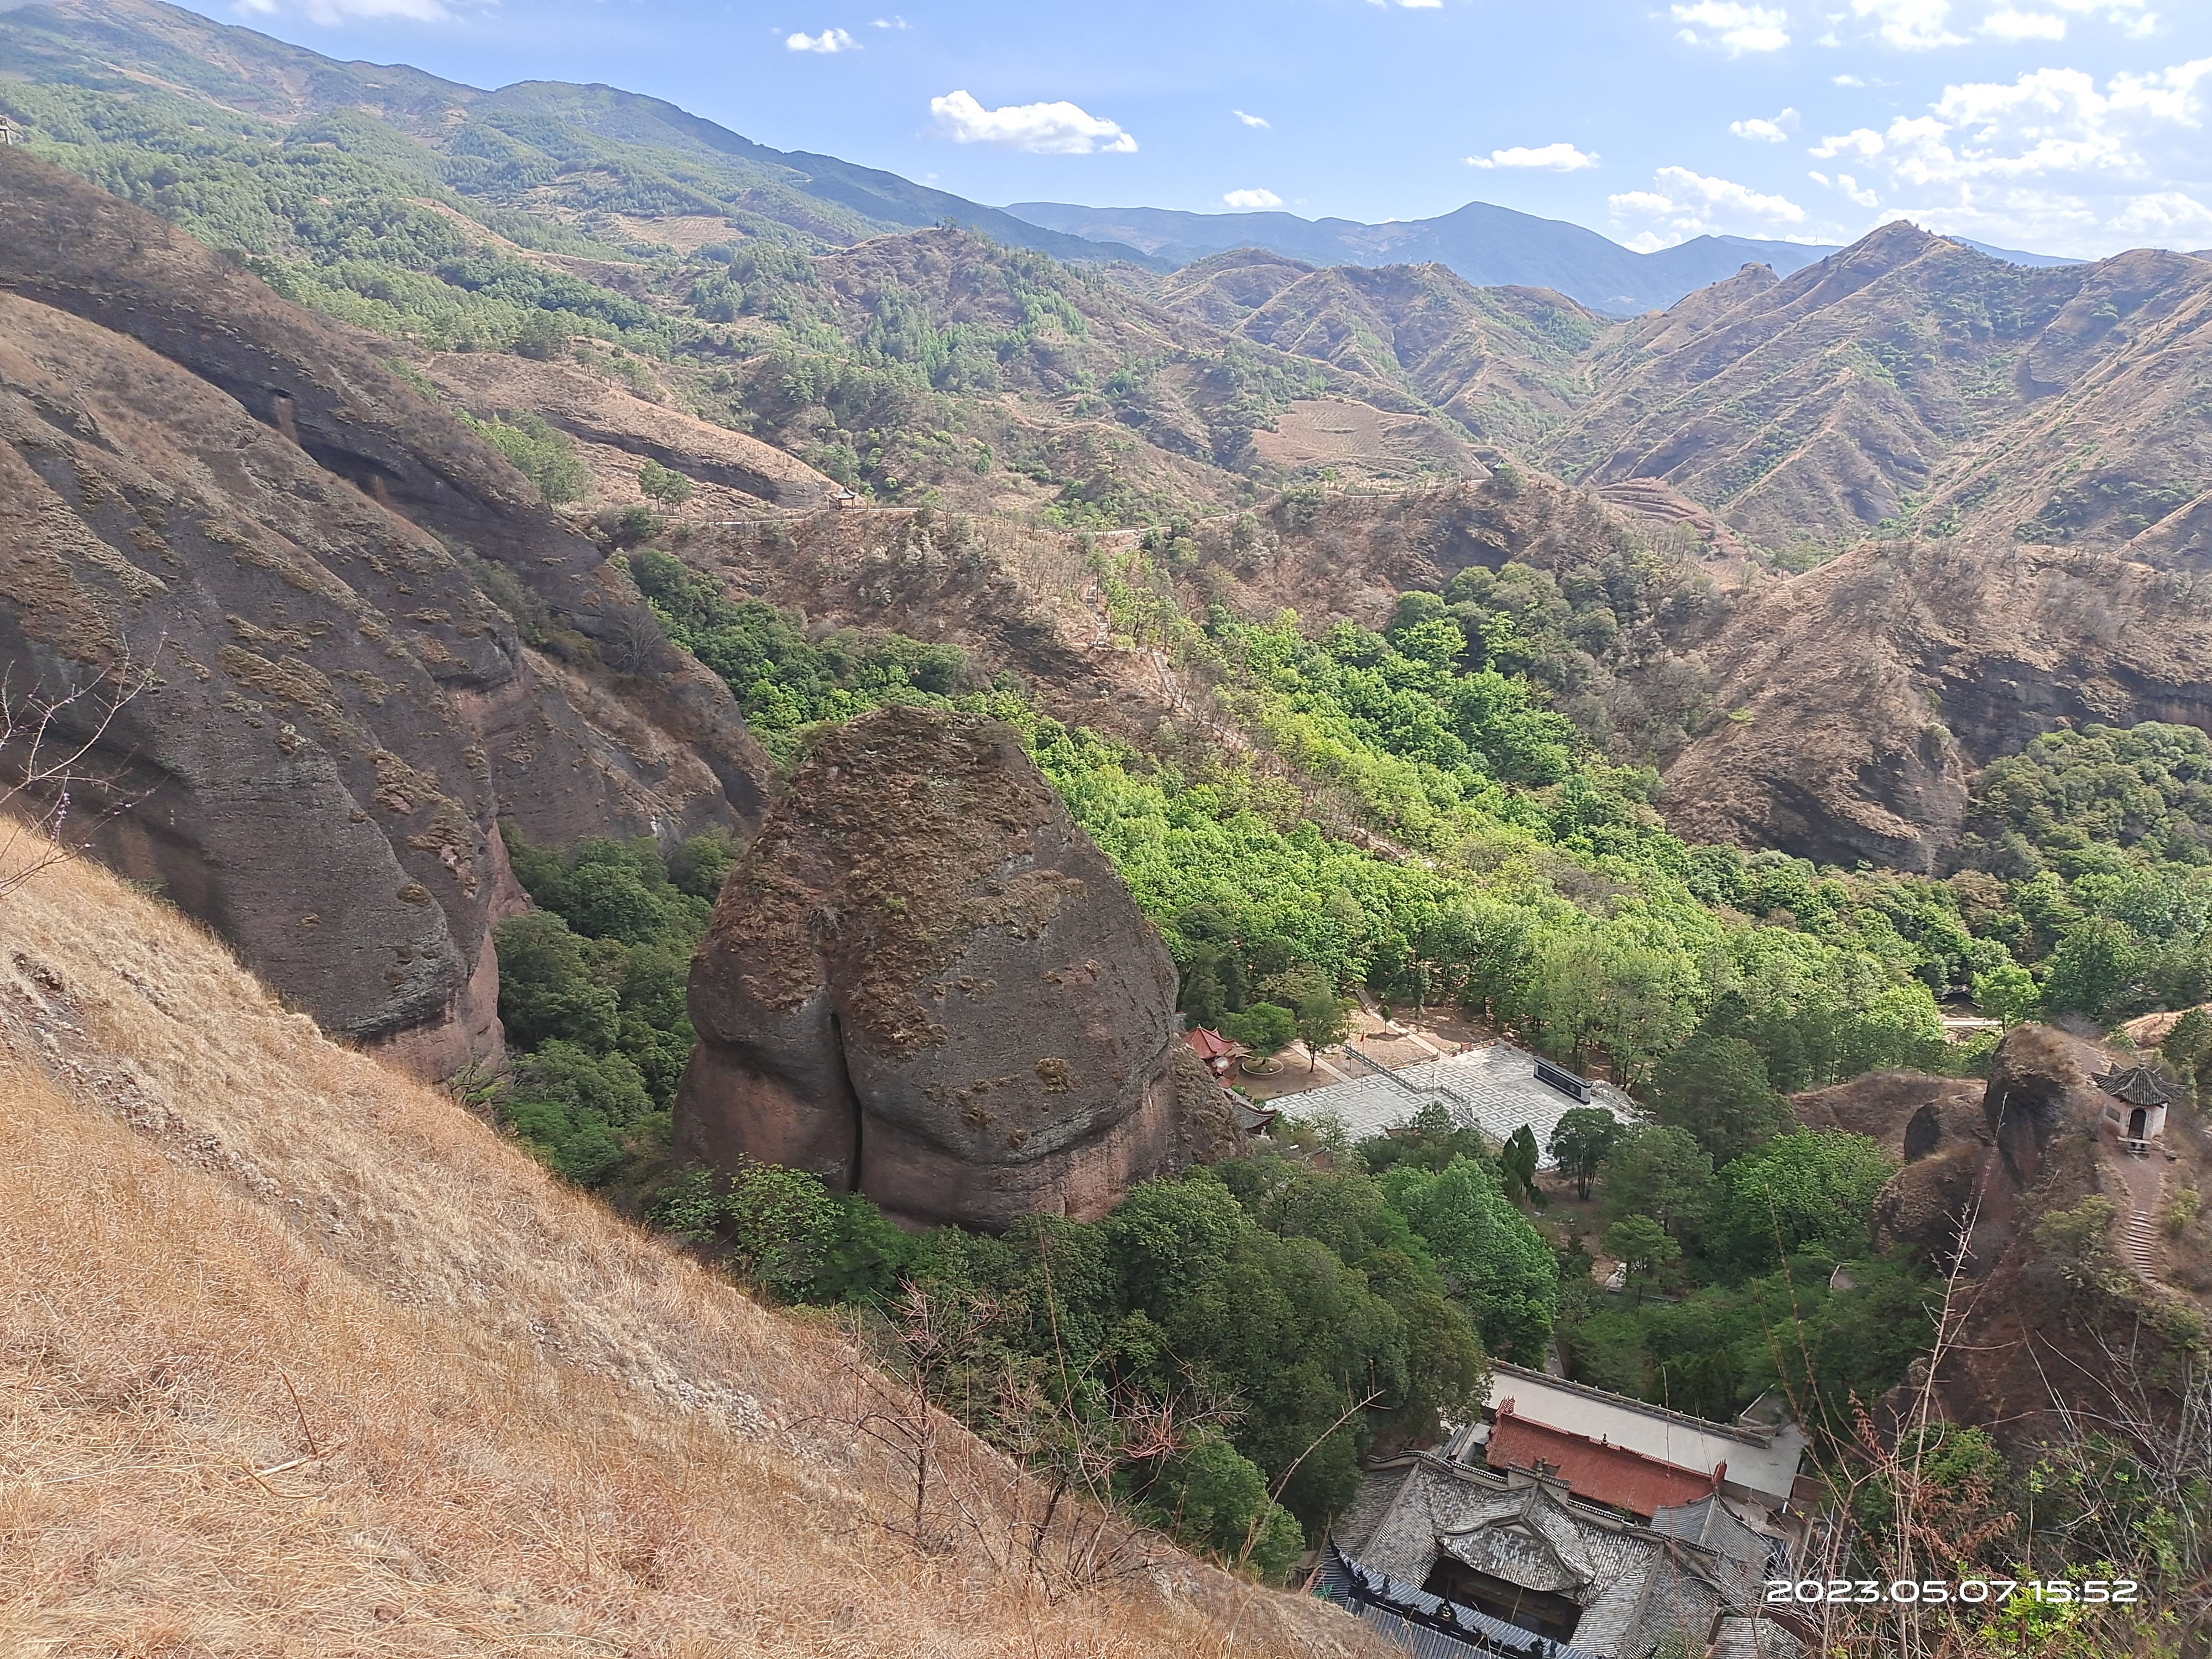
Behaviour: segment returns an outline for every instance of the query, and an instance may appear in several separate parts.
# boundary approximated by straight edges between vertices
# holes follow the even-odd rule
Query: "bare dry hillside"
[[[946,1426],[926,1527],[945,1543],[918,1551],[895,1524],[910,1515],[912,1473],[853,1429],[861,1374],[833,1330],[793,1325],[553,1180],[446,1097],[324,1039],[306,1017],[288,1012],[197,927],[87,864],[50,868],[0,902],[0,1651],[11,1656],[453,1655],[1346,1655],[1362,1651],[1358,1628],[1318,1604],[1257,1589],[1151,1542],[1149,1569],[1100,1583],[1030,1568],[1010,1473]]]

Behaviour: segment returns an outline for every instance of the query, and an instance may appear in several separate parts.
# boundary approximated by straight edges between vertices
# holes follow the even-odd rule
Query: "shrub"
[[[1233,1563],[1243,1557],[1255,1574],[1266,1582],[1279,1582],[1304,1549],[1304,1539],[1295,1519],[1269,1496],[1266,1478],[1260,1468],[1218,1433],[1206,1433],[1184,1449],[1166,1456],[1144,1492],[1144,1507],[1181,1540]]]
[[[535,910],[499,924],[495,937],[501,973],[500,1015],[511,1042],[527,1049],[553,1040],[563,1040],[600,1050],[612,1045],[619,1031],[619,998],[614,988],[600,980],[587,945],[559,915]]]
[[[495,447],[538,488],[546,503],[556,506],[582,497],[590,487],[591,475],[576,453],[572,440],[535,415],[518,414],[481,422],[464,415],[464,422]]]
[[[630,1158],[632,1140],[653,1116],[653,1103],[638,1069],[623,1055],[592,1053],[568,1042],[556,1040],[514,1064],[508,1097],[501,1108],[501,1119],[548,1165],[579,1187],[595,1187],[611,1180]]]
[[[641,466],[639,477],[640,489],[646,495],[668,507],[679,507],[690,500],[693,492],[692,482],[683,474],[647,458]]]

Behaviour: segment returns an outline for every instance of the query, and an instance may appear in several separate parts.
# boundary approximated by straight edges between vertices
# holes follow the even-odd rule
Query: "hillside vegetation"
[[[505,349],[568,360],[765,439],[884,501],[943,497],[1080,525],[1140,524],[1309,477],[1405,481],[1476,473],[1482,458],[1514,454],[1600,487],[1662,481],[1775,562],[1797,568],[1876,532],[2134,552],[2170,567],[2204,550],[2202,380],[2212,262],[2149,252],[2080,265],[2021,266],[1899,223],[1782,277],[1759,264],[1629,322],[1604,317],[1547,288],[1476,288],[1440,264],[1313,265],[1255,248],[1219,251],[1164,277],[1133,249],[1063,234],[828,157],[782,155],[655,100],[605,88],[530,82],[486,93],[405,68],[343,64],[149,0],[64,0],[0,19],[1,110],[31,129],[33,150],[237,253],[289,296],[426,352]],[[1470,207],[1456,216],[1511,240],[1500,210]],[[1723,260],[1716,240],[1671,252]],[[1418,236],[1401,257],[1434,257]]]
[[[1152,1571],[1053,1574],[1031,1565],[1022,1490],[1006,1466],[945,1427],[922,1528],[951,1548],[915,1547],[913,1471],[854,1425],[883,1387],[830,1327],[793,1325],[550,1176],[445,1096],[329,1043],[171,911],[74,862],[37,874],[0,908],[0,1358],[9,1407],[0,1424],[0,1647],[13,1654],[289,1652],[753,1654],[1350,1655],[1364,1650],[1337,1613],[1231,1580],[1151,1543]]]

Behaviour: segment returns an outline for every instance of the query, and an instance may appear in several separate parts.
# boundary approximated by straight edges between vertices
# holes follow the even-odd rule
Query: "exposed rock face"
[[[1978,1080],[1901,1072],[1875,1074],[1791,1097],[1797,1120],[1813,1128],[1840,1130],[1869,1137],[1904,1160],[1904,1166],[1882,1194],[1874,1219],[1880,1237],[1910,1245],[1932,1260],[1948,1260],[1955,1251],[1959,1227],[1993,1136],[1984,1118],[1984,1085]]]
[[[715,485],[750,499],[788,508],[824,506],[840,486],[803,462],[760,441],[616,388],[570,364],[536,362],[501,353],[446,354],[434,359],[431,374],[479,416],[527,409],[586,444],[624,455],[634,478],[638,459],[649,459],[680,471],[696,483]]]
[[[836,1188],[863,1191],[902,1224],[994,1227],[1041,1211],[1090,1218],[1113,1206],[1130,1182],[1231,1150],[1237,1141],[1211,1080],[1186,1075],[1172,963],[1109,864],[1079,828],[1008,727],[987,719],[896,707],[854,720],[816,749],[724,889],[690,980],[690,1013],[699,1037],[675,1110],[678,1150],[712,1164],[748,1157],[814,1170]]]
[[[498,1046],[494,924],[520,903],[494,825],[504,812],[542,840],[757,823],[766,768],[722,686],[659,637],[639,598],[591,543],[562,527],[499,455],[421,398],[349,336],[296,308],[166,224],[15,151],[0,150],[0,650],[13,699],[85,686],[125,663],[155,678],[100,733],[86,769],[113,776],[130,809],[100,831],[100,854],[215,927],[275,987],[332,1031],[394,1047],[403,1060],[436,1074]],[[597,641],[568,666],[529,649],[458,549],[499,563],[556,621]],[[96,699],[73,708],[66,729],[88,738]]]
[[[1810,1128],[1839,1130],[1871,1138],[1910,1164],[1948,1146],[1968,1141],[1984,1146],[1990,1139],[1983,1122],[1982,1103],[1986,1086],[1978,1080],[1906,1072],[1873,1073],[1838,1085],[1793,1096],[1790,1103],[1798,1121]]]
[[[2054,1385],[2078,1401],[2094,1398],[2111,1380],[2111,1351],[2136,1351],[2151,1376],[2161,1341],[2209,1310],[2166,1250],[2129,1243],[2121,1226],[2106,1241],[2105,1289],[2084,1288],[2078,1264],[2053,1260],[2036,1237],[2040,1221],[2094,1196],[2110,1200],[2118,1218],[2156,1215],[2160,1194],[2190,1186],[2203,1189],[2212,1173],[2201,1130],[2179,1117],[2170,1123],[2166,1146],[2148,1160],[2127,1158],[2102,1122],[2106,1101],[2091,1079],[2112,1062],[2107,1051],[2051,1029],[2029,1024],[2006,1034],[1972,1111],[1966,1083],[1898,1073],[1797,1097],[1794,1103],[1806,1122],[1832,1121],[1905,1146],[1908,1159],[1876,1203],[1877,1237],[1915,1249],[1940,1270],[1960,1273],[1954,1334],[1933,1381],[1940,1412],[1955,1421],[1986,1424],[2007,1443],[2029,1442],[2046,1427]],[[1930,1380],[1923,1360],[1911,1386]]]
[[[1937,872],[1959,835],[1976,769],[2067,724],[2132,725],[2148,719],[2212,726],[2212,617],[2184,599],[2175,578],[2136,562],[2069,549],[1897,542],[1869,544],[1739,604],[1706,645],[1715,708],[1731,716],[1709,722],[1666,766],[1666,814],[1686,837],[1778,848],[1816,860]]]

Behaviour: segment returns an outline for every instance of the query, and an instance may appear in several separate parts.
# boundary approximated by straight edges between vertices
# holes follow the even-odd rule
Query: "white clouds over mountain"
[[[2090,75],[2073,69],[2045,69],[2021,75],[2013,83],[1969,83],[1948,87],[1928,116],[1895,118],[1882,131],[1866,128],[1826,137],[1810,152],[1817,158],[1850,155],[1875,164],[1896,181],[1921,185],[2084,172],[2141,172],[2146,165],[2141,146],[2160,126],[2196,126],[2200,103],[2196,88],[2212,70],[2210,58],[2147,75],[2115,75],[2101,92]]]
[[[1221,200],[1231,209],[1241,211],[1260,210],[1278,208],[1282,205],[1282,199],[1273,191],[1261,188],[1236,190],[1224,193]]]
[[[1139,147],[1134,137],[1110,120],[1093,116],[1070,101],[1060,100],[987,109],[966,90],[957,90],[930,101],[937,133],[957,143],[982,143],[1030,154],[1070,155],[1135,152]]]
[[[1482,168],[1528,168],[1570,172],[1598,167],[1601,158],[1596,155],[1584,153],[1570,143],[1560,142],[1537,148],[1518,147],[1494,150],[1486,157],[1467,157],[1467,165]]]
[[[1879,174],[1893,196],[1909,197],[1912,211],[1942,228],[2081,246],[2097,227],[2127,234],[2212,222],[2212,213],[2170,180],[2203,173],[2202,86],[2212,76],[2212,57],[2148,73],[2113,75],[2100,87],[2094,76],[2075,69],[2043,69],[2020,75],[2011,82],[1971,82],[1948,86],[1926,114],[1826,137],[1809,152],[1817,159],[1843,159]]]
[[[1632,238],[1628,245],[1645,252],[1697,235],[1711,234],[1767,234],[1806,222],[1807,210],[1782,195],[1764,193],[1730,179],[1701,174],[1680,166],[1659,168],[1654,174],[1655,191],[1618,193],[1608,198],[1608,206],[1617,222],[1662,221]]]
[[[791,52],[832,54],[860,49],[860,43],[842,28],[830,27],[816,35],[809,35],[802,32],[791,33],[785,40],[786,48]]]

